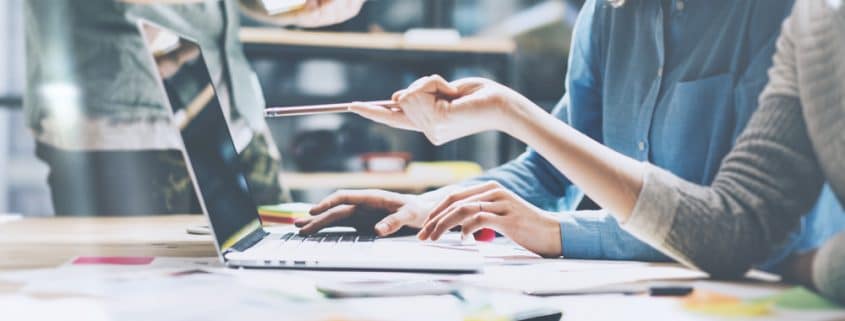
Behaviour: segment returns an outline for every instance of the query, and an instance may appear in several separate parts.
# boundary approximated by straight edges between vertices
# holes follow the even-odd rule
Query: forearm
[[[509,113],[511,127],[501,129],[533,147],[601,206],[615,215],[621,224],[640,238],[680,261],[719,276],[739,276],[753,263],[764,256],[771,246],[781,241],[816,198],[822,179],[807,137],[798,101],[795,97],[771,97],[763,104],[725,161],[711,188],[687,182],[667,172],[624,156],[611,150],[555,119],[551,119],[529,102],[520,102],[518,106],[511,106]]]
[[[524,142],[533,148],[545,158],[557,169],[601,206],[617,216],[620,222],[625,221],[636,203],[642,184],[642,163],[616,152],[574,129],[558,119],[553,117],[523,97],[505,113],[512,119],[507,127],[501,129],[510,135]]]

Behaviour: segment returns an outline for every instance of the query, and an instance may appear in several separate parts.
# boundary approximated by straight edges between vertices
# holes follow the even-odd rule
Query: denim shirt
[[[633,0],[616,9],[602,0],[588,0],[582,9],[576,22],[570,53],[566,83],[567,93],[552,113],[581,132],[630,157],[655,164],[689,181],[701,184],[710,184],[722,161],[757,106],[757,99],[765,84],[782,21],[790,12],[793,0]],[[612,215],[601,210],[560,213],[563,256],[571,258],[657,260],[669,260],[666,256],[621,229]],[[530,149],[518,158],[472,181],[496,180],[536,206],[552,211],[572,211],[581,199],[582,193],[538,153]],[[790,240],[771,253],[769,262],[760,262],[763,268],[771,268],[790,253],[814,248],[845,226],[843,211],[827,187],[820,202]]]

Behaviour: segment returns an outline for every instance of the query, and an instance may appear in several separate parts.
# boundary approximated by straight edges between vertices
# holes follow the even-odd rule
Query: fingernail
[[[379,222],[381,223],[377,223],[375,227],[375,230],[380,233],[384,233],[386,232],[388,228],[387,224],[383,223]]]

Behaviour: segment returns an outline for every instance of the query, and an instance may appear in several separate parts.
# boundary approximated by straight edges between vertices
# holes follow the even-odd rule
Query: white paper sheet
[[[670,265],[654,265],[636,262],[604,262],[588,261],[554,260],[539,264],[516,266],[493,266],[485,268],[484,273],[464,276],[461,281],[472,286],[512,291],[534,295],[577,294],[584,290],[615,284],[621,284],[634,282],[688,279],[696,279],[706,277],[704,273]]]

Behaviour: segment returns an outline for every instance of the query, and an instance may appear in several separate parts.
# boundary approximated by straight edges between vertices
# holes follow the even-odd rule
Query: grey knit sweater
[[[823,182],[827,180],[841,202],[845,199],[845,5],[838,5],[841,0],[798,0],[792,14],[785,22],[770,74],[770,82],[761,97],[761,104],[733,149],[722,163],[720,170],[711,186],[701,186],[684,181],[668,172],[650,165],[644,177],[644,186],[633,213],[623,227],[630,232],[683,263],[702,269],[714,276],[727,277],[742,275],[753,262],[758,262],[798,224],[800,216],[808,211],[818,196]],[[814,262],[813,279],[817,287],[825,294],[845,303],[845,232],[824,245]]]

